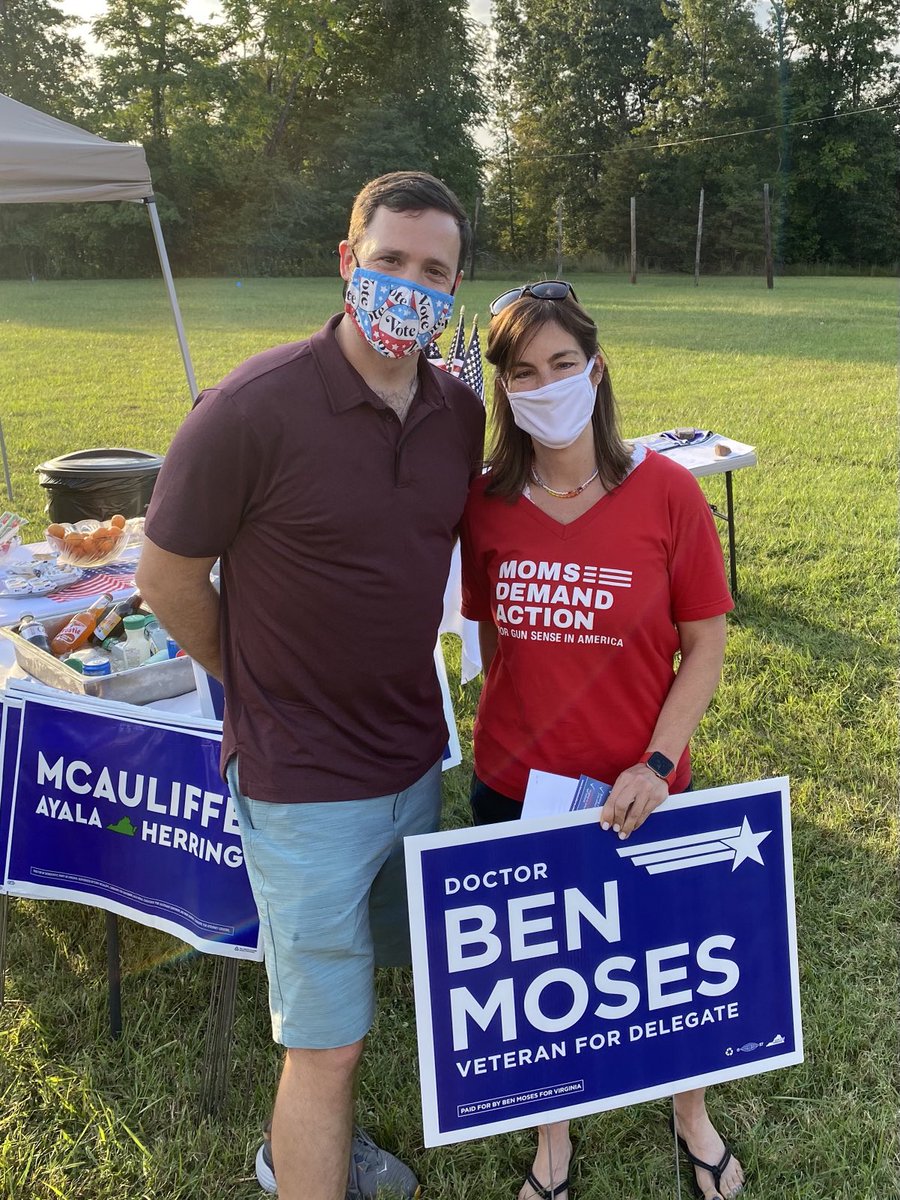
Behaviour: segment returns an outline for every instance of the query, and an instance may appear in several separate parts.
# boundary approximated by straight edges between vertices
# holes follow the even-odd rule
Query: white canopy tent
[[[142,203],[147,210],[168,295],[191,397],[195,399],[198,391],[183,326],[144,151],[140,145],[111,142],[78,127],[52,117],[0,94],[0,203],[37,203],[123,201]],[[9,475],[3,446],[8,492]]]

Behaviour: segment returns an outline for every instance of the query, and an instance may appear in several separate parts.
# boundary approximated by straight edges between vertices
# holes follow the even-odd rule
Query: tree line
[[[248,275],[327,273],[354,194],[366,179],[397,167],[429,169],[453,186],[471,213],[479,209],[476,268],[550,264],[555,256],[561,208],[563,257],[569,266],[609,266],[624,263],[630,244],[630,197],[636,197],[641,262],[657,270],[692,270],[698,193],[704,188],[704,269],[747,270],[761,264],[762,183],[771,185],[776,260],[785,268],[891,269],[898,259],[898,117],[900,0],[773,0],[765,8],[739,0],[494,0],[492,39],[460,0],[223,0],[221,20],[211,24],[188,18],[182,0],[108,0],[92,31],[99,49],[90,54],[54,0],[0,0],[0,92],[112,139],[141,141],[145,148],[173,265],[179,273]],[[155,271],[153,244],[139,205],[0,206],[0,273],[8,277],[131,276]]]

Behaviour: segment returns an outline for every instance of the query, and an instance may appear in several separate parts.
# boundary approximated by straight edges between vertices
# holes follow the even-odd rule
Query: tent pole
[[[153,196],[145,198],[143,202],[147,208],[162,272],[168,293],[187,380],[192,400],[196,400],[198,393],[192,362],[186,339],[166,249],[159,220],[155,199]]]
[[[2,464],[6,488],[9,500],[13,502],[13,495],[11,477],[5,440],[2,428],[2,423],[0,423],[0,456],[2,456]],[[2,995],[2,988],[0,988],[0,995]]]

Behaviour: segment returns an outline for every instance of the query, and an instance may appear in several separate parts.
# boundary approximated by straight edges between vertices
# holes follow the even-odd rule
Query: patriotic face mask
[[[451,317],[454,301],[453,296],[407,280],[356,266],[348,284],[345,299],[345,311],[351,318],[361,334],[378,353],[387,358],[402,358],[422,349],[443,332]]]

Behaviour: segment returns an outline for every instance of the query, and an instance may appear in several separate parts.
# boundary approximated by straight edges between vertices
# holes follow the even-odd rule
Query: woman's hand
[[[725,645],[726,624],[724,615],[692,622],[679,622],[677,626],[681,645],[681,663],[647,744],[649,748],[659,750],[674,763],[679,761],[715,690],[721,671]],[[600,813],[601,826],[605,829],[611,828],[624,838],[637,829],[668,796],[668,786],[643,764],[634,764],[619,775]]]
[[[647,818],[669,795],[667,784],[643,764],[634,764],[619,775],[600,813],[601,826],[605,830],[612,828],[623,839],[642,825]]]

